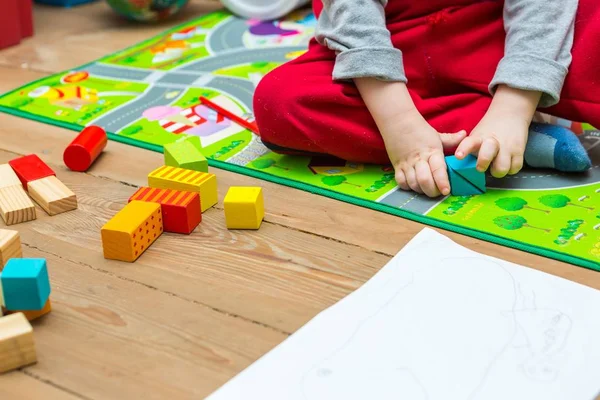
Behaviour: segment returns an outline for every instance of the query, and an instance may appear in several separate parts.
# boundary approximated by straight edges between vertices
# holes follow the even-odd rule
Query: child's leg
[[[355,85],[351,83],[339,83],[331,81],[335,57],[333,52],[313,42],[308,52],[299,58],[280,67],[265,76],[258,86],[254,98],[254,111],[263,142],[274,151],[287,154],[311,153],[332,155],[344,159],[357,162],[385,164],[389,163],[383,140]],[[420,98],[416,88],[408,86],[418,110],[439,132],[454,132],[464,129],[472,129],[479,121],[489,106],[490,98],[476,93],[467,93],[450,96]],[[460,109],[461,113],[447,113],[453,109]]]

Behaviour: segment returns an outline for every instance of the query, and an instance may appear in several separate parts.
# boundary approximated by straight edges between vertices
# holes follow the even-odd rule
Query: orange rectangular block
[[[41,317],[51,312],[51,303],[50,299],[48,299],[44,307],[40,310],[26,310],[28,311],[16,310],[18,311],[7,310],[7,314],[22,313],[24,314],[28,321],[32,321]]]
[[[161,205],[163,216],[164,231],[167,232],[189,234],[198,226],[202,219],[200,197],[198,193],[194,192],[181,191],[168,189],[162,189],[146,187],[141,187],[129,200],[130,202],[136,200],[157,203]]]
[[[104,254],[104,258],[131,262],[135,261],[163,232],[163,220],[161,208],[160,204],[154,203],[137,201],[133,201],[128,204],[108,222],[102,227],[101,232]]]

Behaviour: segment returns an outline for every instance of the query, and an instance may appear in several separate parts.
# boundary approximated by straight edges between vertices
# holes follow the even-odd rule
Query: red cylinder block
[[[82,130],[80,134],[68,145],[64,152],[63,159],[66,166],[73,171],[83,172],[87,170],[93,163],[104,149],[107,143],[107,134],[103,128],[96,126],[88,126]]]

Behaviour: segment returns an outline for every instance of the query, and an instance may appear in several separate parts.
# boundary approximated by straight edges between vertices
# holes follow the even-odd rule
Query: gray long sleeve
[[[499,64],[495,75],[490,85],[490,92],[494,93],[496,87],[501,84],[520,89],[541,91],[543,95],[539,105],[545,108],[558,102],[571,60],[574,26],[578,0],[505,0],[504,17],[505,29],[507,34],[504,57]],[[317,41],[335,51],[337,55],[333,76],[334,80],[344,80],[362,77],[370,77],[391,81],[407,81],[402,63],[402,52],[393,47],[385,19],[385,10],[388,0],[323,0],[324,8],[318,22],[316,37]]]
[[[323,0],[323,10],[318,21],[316,36],[317,41],[335,51],[337,56],[333,74],[334,79],[341,80],[365,77],[374,77],[382,80],[399,81],[406,81],[401,52],[392,45],[390,34],[386,26],[386,21],[384,8],[389,0]]]

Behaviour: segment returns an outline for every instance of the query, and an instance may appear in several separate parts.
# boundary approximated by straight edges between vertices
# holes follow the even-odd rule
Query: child
[[[600,1],[589,0],[314,0],[315,13],[319,18],[316,37],[304,55],[276,69],[262,80],[256,91],[254,109],[263,142],[274,151],[286,154],[328,154],[351,161],[394,165],[398,187],[435,197],[450,191],[444,155],[454,153],[461,159],[470,153],[478,154],[478,168],[500,178],[518,172],[526,161],[529,166],[554,168],[564,171],[584,171],[591,167],[590,159],[574,134],[563,127],[531,123],[537,108],[543,108],[545,113],[600,127]]]

